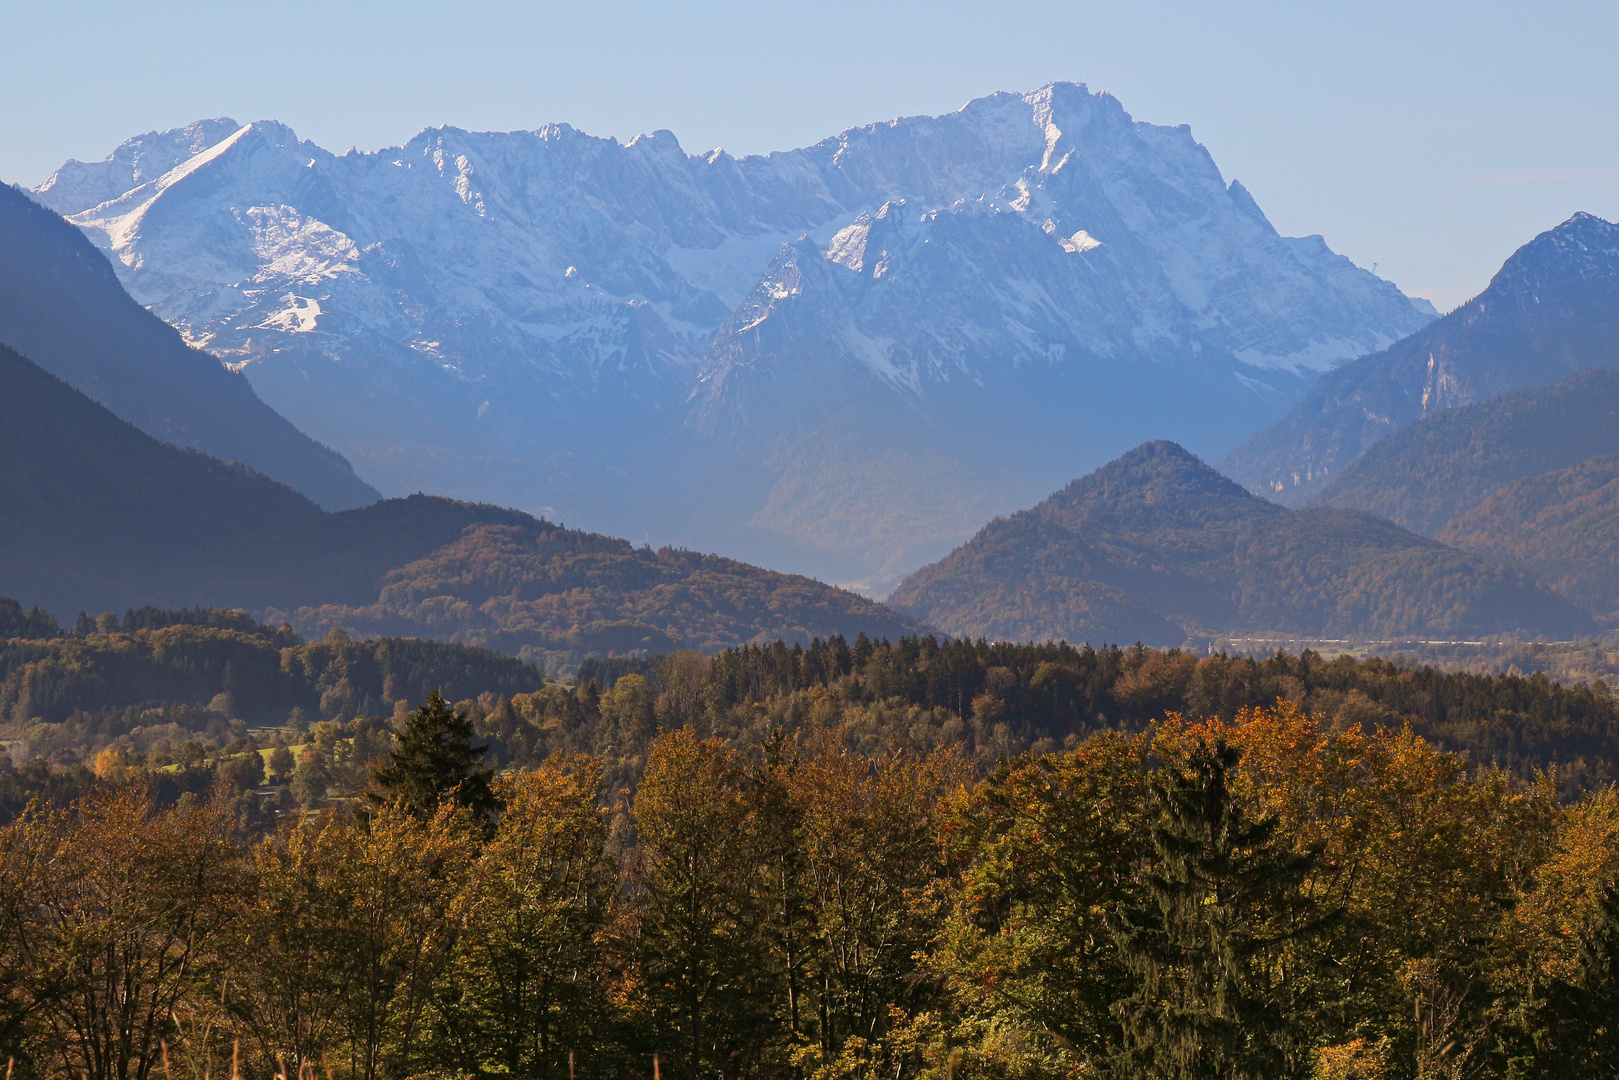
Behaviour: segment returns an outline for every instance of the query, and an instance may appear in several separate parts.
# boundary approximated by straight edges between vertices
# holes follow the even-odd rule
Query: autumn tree
[[[609,1047],[605,1025],[607,981],[601,936],[611,914],[617,884],[616,865],[606,852],[606,823],[599,805],[601,766],[595,759],[552,759],[538,768],[501,780],[496,790],[504,809],[497,829],[472,866],[454,909],[457,934],[454,958],[435,991],[434,1055],[447,1064],[475,1073],[491,1063],[517,1075],[564,1076],[571,1051],[595,1067]]]
[[[43,1019],[40,1014],[55,990],[40,980],[46,942],[44,914],[39,902],[45,891],[45,877],[55,860],[55,851],[62,838],[55,830],[43,828],[29,815],[0,831],[0,1053],[22,1065],[22,1076],[34,1072],[36,1052],[44,1049],[35,1038]]]
[[[1619,886],[1607,885],[1580,932],[1576,965],[1568,976],[1555,979],[1531,1007],[1525,1044],[1510,1063],[1510,1075],[1519,1080],[1585,1075],[1596,1077],[1619,1076]]]
[[[203,802],[159,812],[143,792],[130,787],[89,797],[70,810],[34,812],[16,826],[26,847],[50,860],[36,879],[37,926],[32,950],[35,986],[49,989],[38,1002],[55,1074],[103,1080],[144,1080],[156,1069],[177,1008],[190,996],[215,993],[217,963],[244,881],[239,851],[230,843],[228,818],[217,808]]]
[[[1083,1060],[1105,1060],[1122,1038],[1113,1004],[1127,995],[1131,980],[1109,928],[1109,917],[1132,897],[1135,872],[1148,854],[1146,738],[1096,735],[1069,752],[1008,763],[976,787],[970,800],[951,811],[946,822],[953,854],[963,865],[950,916],[930,961],[949,984],[960,1017],[955,1034],[973,1063],[1015,1071],[1021,1065],[1065,1074]]]
[[[964,784],[967,769],[959,755],[947,750],[924,756],[890,753],[872,759],[851,750],[826,732],[790,775],[791,792],[801,810],[804,873],[813,922],[812,950],[805,961],[814,989],[814,1051],[803,1063],[824,1065],[850,1058],[883,1075],[894,1075],[915,1066],[895,1036],[895,1024],[934,1005],[925,988],[932,986],[920,962],[942,915],[940,885],[946,873],[939,837],[940,808],[946,795]]]
[[[360,883],[354,878],[363,861],[364,835],[346,815],[329,812],[305,816],[282,836],[266,839],[254,851],[256,888],[237,929],[238,950],[254,959],[239,969],[228,993],[241,1029],[261,1068],[280,1067],[299,1077],[332,1055],[341,1057],[345,1010],[358,992],[366,939],[352,921],[351,903]]]

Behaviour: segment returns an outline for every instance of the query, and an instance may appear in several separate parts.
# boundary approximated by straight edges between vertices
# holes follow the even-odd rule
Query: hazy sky
[[[0,0],[0,179],[33,186],[65,158],[101,159],[124,137],[209,116],[280,120],[332,151],[397,144],[430,124],[508,130],[557,121],[620,139],[668,127],[691,153],[721,146],[737,154],[801,146],[853,125],[909,114],[947,112],[984,93],[1070,79],[1113,92],[1138,120],[1189,125],[1228,177],[1241,179],[1284,234],[1322,233],[1335,249],[1445,309],[1478,291],[1513,248],[1579,209],[1619,219],[1619,4],[1578,2],[1142,2],[808,2],[686,3],[289,0],[252,3],[202,0]]]

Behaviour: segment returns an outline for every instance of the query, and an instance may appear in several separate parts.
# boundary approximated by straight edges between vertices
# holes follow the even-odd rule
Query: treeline
[[[204,609],[169,611],[147,608],[92,619],[82,613],[73,632],[61,632],[52,621],[44,634],[0,639],[0,717],[12,738],[12,759],[20,765],[38,758],[57,766],[89,765],[101,751],[111,746],[138,761],[153,753],[160,764],[171,764],[174,748],[190,739],[217,749],[255,729],[285,728],[290,738],[300,738],[317,722],[346,723],[358,717],[391,717],[397,705],[439,691],[459,701],[484,695],[508,697],[545,686],[545,674],[530,664],[483,649],[418,639],[351,640],[340,631],[308,643],[289,628],[256,624],[245,612]]]
[[[240,841],[219,801],[194,797],[162,810],[133,782],[55,810],[37,805],[0,832],[0,1037],[15,1077],[462,1077],[466,1076],[735,1078],[1158,1077],[1372,1078],[1613,1076],[1619,1064],[1619,801],[1611,787],[1569,803],[1553,787],[1478,769],[1407,731],[1336,728],[1287,704],[1194,722],[1170,717],[1135,735],[1099,730],[1056,752],[1007,760],[982,779],[956,747],[861,753],[861,733],[840,726],[772,736],[746,751],[685,727],[653,736],[634,792],[611,791],[598,757],[571,755],[496,777],[478,763],[471,717],[434,700],[401,723],[388,764],[354,803],[292,818],[264,840]]]
[[[1592,790],[1619,776],[1619,706],[1601,680],[1565,686],[1544,677],[1450,672],[1382,660],[1281,653],[1261,659],[1165,650],[906,638],[890,641],[836,637],[802,646],[746,646],[707,657],[694,652],[585,660],[572,684],[549,683],[537,668],[485,650],[412,639],[302,641],[283,627],[221,628],[242,613],[196,614],[158,626],[158,615],[131,612],[115,630],[0,642],[0,711],[14,764],[35,766],[0,779],[0,804],[19,810],[36,791],[61,791],[64,781],[39,768],[91,767],[105,750],[115,752],[121,768],[216,770],[223,757],[286,748],[304,771],[298,795],[260,790],[282,812],[353,795],[404,705],[437,690],[471,715],[494,763],[503,768],[535,766],[554,753],[599,756],[612,790],[634,785],[656,731],[686,727],[745,751],[775,734],[838,726],[867,753],[952,747],[982,773],[1023,751],[1053,752],[1097,731],[1137,732],[1167,713],[1233,718],[1239,710],[1289,699],[1333,725],[1402,728],[1526,780],[1549,768],[1568,792]],[[267,765],[264,784],[291,783],[291,774]],[[209,781],[188,775],[181,792]]]
[[[1569,797],[1605,786],[1619,771],[1619,706],[1601,682],[1567,687],[1538,676],[1473,675],[1306,652],[1267,658],[1201,657],[1176,650],[1075,648],[1064,644],[1014,644],[905,638],[895,642],[833,639],[808,646],[748,646],[707,657],[692,652],[586,661],[573,685],[550,683],[524,694],[483,691],[456,702],[471,718],[491,765],[503,770],[535,767],[554,754],[598,757],[609,792],[635,787],[645,765],[647,748],[659,731],[688,728],[742,752],[753,752],[781,733],[797,736],[832,727],[859,753],[953,751],[981,776],[1023,752],[1052,753],[1098,732],[1138,733],[1166,714],[1212,716],[1231,721],[1240,711],[1290,700],[1334,728],[1405,728],[1446,749],[1465,753],[1474,767],[1499,767],[1525,782],[1548,770]],[[387,716],[355,715],[350,721],[239,737],[220,752],[289,743],[298,766],[295,792],[267,791],[279,810],[320,807],[325,799],[354,797],[399,711]],[[130,753],[131,764],[167,764],[176,758]],[[271,774],[266,780],[292,783],[293,773]],[[218,770],[213,753],[200,766]]]
[[[1563,686],[1541,675],[1481,675],[1304,651],[1261,659],[1155,649],[1007,643],[915,637],[875,642],[861,637],[850,643],[839,637],[802,647],[780,644],[730,649],[709,659],[683,653],[645,661],[590,662],[580,668],[580,697],[593,701],[590,683],[627,674],[634,694],[656,698],[642,724],[694,728],[745,745],[756,744],[777,728],[796,732],[811,724],[843,724],[872,733],[868,749],[887,744],[924,748],[955,744],[987,769],[1000,759],[1029,749],[1045,752],[1099,729],[1132,732],[1169,713],[1233,719],[1243,708],[1266,707],[1284,698],[1338,726],[1405,727],[1446,748],[1467,752],[1476,765],[1497,765],[1527,779],[1542,769],[1555,769],[1566,787],[1595,788],[1619,776],[1619,704],[1603,682]],[[550,701],[518,703],[556,730],[566,709]]]

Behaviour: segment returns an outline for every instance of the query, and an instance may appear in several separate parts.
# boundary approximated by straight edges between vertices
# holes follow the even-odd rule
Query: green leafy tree
[[[269,757],[269,771],[277,781],[284,782],[290,778],[296,766],[296,761],[290,749],[285,746],[276,746]]]
[[[1581,943],[1578,983],[1562,994],[1575,1028],[1571,1058],[1582,1059],[1592,1075],[1619,1076],[1619,887],[1610,885],[1602,896],[1597,914]]]
[[[571,1053],[589,1075],[600,1075],[607,1050],[607,975],[602,939],[618,885],[616,865],[606,851],[606,812],[600,808],[601,766],[595,759],[552,759],[537,769],[502,778],[499,789],[504,807],[496,832],[484,846],[453,909],[458,928],[454,960],[441,979],[435,996],[434,1045],[438,1059],[460,1072],[481,1072],[494,1063],[511,1075],[566,1076]]]
[[[315,747],[306,747],[299,756],[297,763],[291,775],[290,788],[292,796],[305,810],[317,809],[326,797],[332,778],[325,754]]]
[[[611,690],[601,696],[598,705],[600,718],[597,739],[600,750],[625,754],[635,753],[654,735],[656,722],[654,713],[656,696],[646,678],[636,673],[619,677]]]
[[[1053,1074],[1067,1072],[1077,1058],[1096,1060],[1119,1043],[1121,1032],[1112,1005],[1126,995],[1132,979],[1106,926],[1109,915],[1132,894],[1134,868],[1141,864],[1148,848],[1146,738],[1103,733],[1069,752],[1007,763],[979,788],[949,824],[966,862],[952,915],[940,937],[934,961],[945,975],[964,1019],[957,1032],[975,1058],[1007,1058],[1005,1029],[1029,1033],[1011,1053],[1037,1059]]]
[[[369,797],[374,806],[397,804],[418,815],[430,815],[443,803],[450,802],[486,817],[498,808],[490,784],[493,769],[478,769],[486,749],[472,747],[474,731],[472,718],[448,705],[435,690],[396,734],[395,745],[386,764],[375,771]]]

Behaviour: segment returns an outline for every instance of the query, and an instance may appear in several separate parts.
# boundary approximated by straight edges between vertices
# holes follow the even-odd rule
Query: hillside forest
[[[858,638],[586,662],[569,685],[509,658],[435,643],[302,641],[227,611],[135,612],[63,633],[38,612],[0,611],[17,637],[3,677],[9,718],[48,669],[56,725],[82,724],[42,757],[9,772],[0,842],[0,1033],[14,1076],[581,1077],[1556,1077],[1585,1062],[1619,1068],[1619,803],[1610,782],[1619,759],[1619,711],[1603,683],[1565,687],[1541,677],[1467,675],[1307,653],[1256,659],[1153,650]],[[265,640],[287,696],[247,721],[217,683],[242,640]],[[142,710],[106,689],[113,655],[145,678]],[[147,710],[167,709],[173,727],[150,739]],[[419,688],[442,677],[451,699]]]

